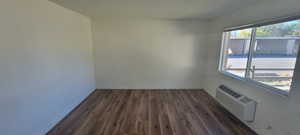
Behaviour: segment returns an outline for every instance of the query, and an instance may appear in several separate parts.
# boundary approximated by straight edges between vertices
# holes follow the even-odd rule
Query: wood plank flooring
[[[63,120],[47,133],[47,135],[257,135],[256,133],[236,119],[233,115],[229,113],[221,106],[207,93],[203,90],[118,90],[96,90],[81,104]]]

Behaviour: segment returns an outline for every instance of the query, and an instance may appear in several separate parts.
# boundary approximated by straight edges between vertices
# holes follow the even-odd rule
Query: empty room
[[[1,0],[0,11],[0,135],[300,135],[300,0]]]

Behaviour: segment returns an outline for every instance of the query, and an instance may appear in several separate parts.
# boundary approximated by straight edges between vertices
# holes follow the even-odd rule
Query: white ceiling
[[[71,9],[81,13],[88,16],[95,17],[130,17],[149,18],[172,19],[197,18],[200,19],[210,19],[227,14],[229,14],[256,2],[260,0],[49,0]]]

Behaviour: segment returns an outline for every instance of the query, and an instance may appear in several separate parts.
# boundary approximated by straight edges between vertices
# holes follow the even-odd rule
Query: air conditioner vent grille
[[[233,91],[225,86],[223,85],[222,85],[218,87],[220,88],[220,89],[230,95],[234,97],[235,98],[239,98],[243,95],[237,93],[234,91]]]

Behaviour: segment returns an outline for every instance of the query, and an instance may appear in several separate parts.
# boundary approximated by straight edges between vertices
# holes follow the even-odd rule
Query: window
[[[290,91],[299,48],[300,42],[300,20],[293,20],[291,21],[286,21],[278,23],[273,23],[255,24],[255,25],[237,29],[227,30],[223,33],[223,38],[219,70],[227,75],[256,84],[279,93],[286,94]]]

